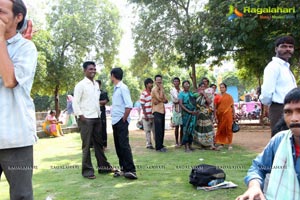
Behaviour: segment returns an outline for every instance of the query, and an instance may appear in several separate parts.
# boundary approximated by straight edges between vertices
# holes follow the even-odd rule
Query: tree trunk
[[[58,83],[55,87],[54,96],[55,106],[56,116],[57,120],[60,115],[59,102],[59,87]]]
[[[191,63],[192,71],[191,77],[194,89],[197,90],[197,86],[196,75],[195,63],[193,63],[192,65]]]

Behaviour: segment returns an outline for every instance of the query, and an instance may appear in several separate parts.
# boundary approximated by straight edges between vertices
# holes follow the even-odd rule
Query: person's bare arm
[[[248,188],[244,194],[237,197],[236,200],[266,200],[260,186],[260,183],[255,179],[254,179],[250,181],[248,185]]]
[[[130,113],[132,108],[125,108],[125,112],[123,116],[123,122],[126,122],[128,117]]]
[[[8,18],[7,20],[4,16],[3,18],[0,18],[0,61],[1,59],[0,66],[0,76],[1,76],[4,83],[4,86],[8,88],[13,88],[17,85],[17,81],[15,76],[14,67],[14,66],[10,58],[8,53],[5,35],[6,29],[6,25],[8,22]]]

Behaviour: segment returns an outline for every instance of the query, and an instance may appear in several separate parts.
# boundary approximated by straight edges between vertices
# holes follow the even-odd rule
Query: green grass
[[[107,200],[126,199],[130,200],[135,199],[149,200],[164,199],[176,199],[180,200],[189,199],[214,199],[231,200],[244,192],[246,188],[244,184],[243,179],[256,153],[248,151],[235,145],[232,151],[225,150],[217,152],[213,151],[197,150],[192,153],[185,153],[183,149],[176,149],[172,146],[174,143],[173,136],[169,131],[166,136],[165,143],[168,148],[168,153],[159,153],[145,148],[144,131],[136,131],[130,135],[130,141],[134,159],[137,169],[138,180],[128,180],[123,177],[113,178],[112,174],[96,174],[97,179],[93,180],[84,179],[81,175],[81,142],[79,133],[67,134],[64,137],[40,139],[34,147],[34,156],[35,166],[33,180],[35,200],[41,200],[49,196],[56,200],[95,200],[102,199]],[[226,180],[232,181],[238,185],[238,188],[232,189],[223,189],[207,192],[195,189],[188,181],[191,167],[203,163],[217,165],[224,169],[227,175]],[[112,134],[109,134],[109,149],[105,152],[110,163],[114,166],[118,166],[118,160],[114,150]],[[4,175],[0,183],[0,200],[4,200],[9,199],[9,188]],[[93,150],[92,152],[93,164],[96,164]]]

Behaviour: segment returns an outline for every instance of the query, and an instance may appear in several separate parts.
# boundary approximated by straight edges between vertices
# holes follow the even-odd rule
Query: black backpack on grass
[[[208,183],[211,181],[218,179],[223,179],[223,181],[225,180],[226,176],[225,172],[221,169],[216,166],[204,164],[202,164],[192,168],[192,170],[189,176],[189,183],[195,186],[208,186]]]

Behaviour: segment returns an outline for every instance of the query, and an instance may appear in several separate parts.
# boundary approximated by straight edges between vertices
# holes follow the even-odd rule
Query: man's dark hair
[[[184,80],[182,83],[182,87],[183,87],[185,83],[189,83],[190,86],[190,81],[188,80]]]
[[[198,88],[199,87],[202,85],[206,86],[205,85],[203,81],[202,81],[198,84]]]
[[[13,11],[12,9],[14,16],[17,16],[20,12],[23,16],[23,17],[22,21],[19,22],[17,26],[17,30],[21,29],[24,23],[25,18],[27,13],[27,9],[23,1],[24,0],[11,0],[11,1],[13,4]]]
[[[96,80],[96,81],[100,86],[101,84],[101,80]]]
[[[122,80],[123,76],[123,70],[121,68],[117,67],[118,68],[114,68],[112,69],[110,74],[113,75],[114,75],[114,77],[118,80]]]
[[[212,86],[218,87],[214,84],[210,84],[209,88],[210,87],[214,87]]]
[[[204,80],[207,80],[208,85],[210,81],[209,80],[207,77],[203,77],[201,80],[201,82],[204,82]]]
[[[83,68],[86,69],[88,69],[86,68],[90,65],[92,65],[96,66],[95,62],[91,61],[87,61],[83,63]]]
[[[293,89],[287,93],[287,94],[284,99],[284,105],[291,103],[296,103],[300,102],[300,88],[295,88]]]
[[[275,135],[281,131],[290,129],[287,127],[287,126],[283,116],[282,116],[275,125],[272,129],[271,132],[271,137],[275,136]]]
[[[295,41],[293,37],[291,36],[282,36],[278,38],[277,38],[275,42],[275,46],[277,47],[281,44],[285,44],[283,43],[289,44],[293,44],[294,46],[295,42]]]
[[[177,80],[180,82],[180,78],[178,77],[174,77],[173,79],[173,83],[176,79]]]
[[[152,83],[153,83],[153,80],[150,78],[148,78],[144,80],[144,85],[146,89],[147,84]]]
[[[156,78],[162,78],[162,76],[158,74],[157,76],[156,74],[154,80],[156,80]]]

